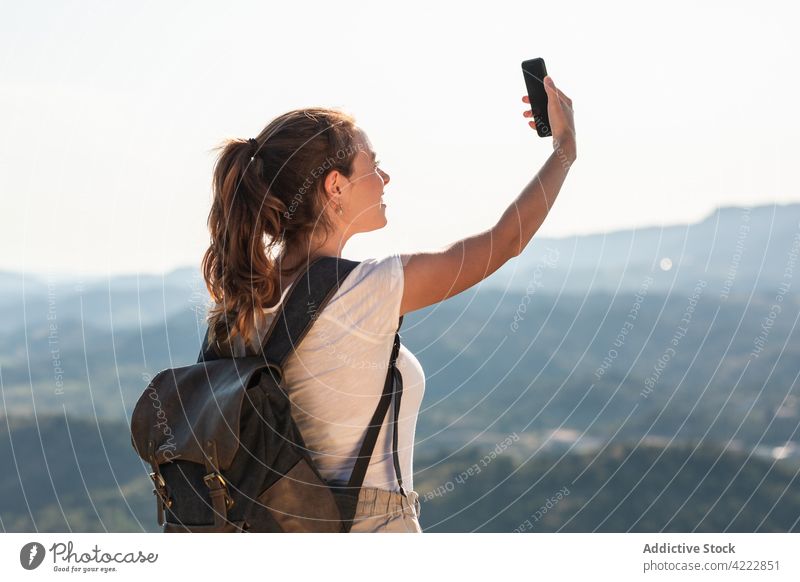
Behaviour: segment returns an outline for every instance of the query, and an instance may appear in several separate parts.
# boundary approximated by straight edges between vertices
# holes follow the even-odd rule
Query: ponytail
[[[322,186],[326,174],[335,169],[350,177],[356,152],[353,143],[356,137],[355,120],[350,116],[336,110],[313,108],[291,111],[273,120],[257,138],[228,140],[217,149],[221,151],[214,167],[212,183],[213,199],[207,222],[211,241],[203,257],[201,267],[212,302],[208,313],[209,343],[215,342],[221,351],[233,355],[258,354],[261,347],[261,334],[266,330],[263,308],[277,304],[281,294],[277,256],[294,245],[307,243],[315,229],[322,228],[327,237],[335,226],[327,215]],[[335,161],[322,176],[314,170],[330,159]],[[293,270],[283,269],[282,274],[289,274]]]

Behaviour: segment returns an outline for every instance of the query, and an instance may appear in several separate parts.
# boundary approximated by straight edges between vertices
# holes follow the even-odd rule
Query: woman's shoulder
[[[403,268],[400,255],[396,253],[388,255],[372,257],[359,261],[341,282],[321,312],[319,318],[364,338],[368,338],[373,341],[383,341],[397,329],[403,289]],[[291,289],[286,287],[279,302],[274,306],[262,308],[266,318],[267,326],[271,324],[279,309],[283,307]]]
[[[350,282],[350,286],[363,285],[368,285],[380,287],[382,285],[389,285],[393,283],[402,283],[402,262],[399,254],[395,253],[384,256],[368,258],[359,262],[345,280],[345,283]]]
[[[400,307],[403,291],[403,268],[400,255],[395,253],[388,255],[364,259],[351,271],[337,289],[323,313],[328,317],[347,322],[349,326],[370,333],[384,334],[395,331],[398,324]]]

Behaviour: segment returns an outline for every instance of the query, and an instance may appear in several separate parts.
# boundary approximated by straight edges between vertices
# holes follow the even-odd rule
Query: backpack
[[[165,533],[220,532],[349,532],[353,524],[358,498],[380,429],[394,398],[393,460],[401,495],[408,496],[402,484],[397,448],[397,430],[402,389],[402,375],[395,365],[400,345],[399,331],[404,317],[400,316],[381,398],[368,426],[349,481],[326,482],[311,459],[298,428],[293,419],[282,371],[291,350],[299,344],[340,284],[359,262],[333,257],[319,257],[291,284],[286,300],[268,330],[260,355],[233,358],[209,347],[207,333],[196,364],[163,370],[153,377],[135,405],[131,419],[131,442],[138,455],[150,465],[157,506],[157,521]]]

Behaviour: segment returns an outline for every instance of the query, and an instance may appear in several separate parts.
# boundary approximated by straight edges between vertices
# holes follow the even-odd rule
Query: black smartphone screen
[[[552,135],[547,109],[548,105],[548,100],[546,91],[544,85],[544,78],[547,74],[545,64],[543,58],[537,58],[528,60],[522,62],[522,69],[534,119],[536,126],[537,132],[540,137],[547,137]]]

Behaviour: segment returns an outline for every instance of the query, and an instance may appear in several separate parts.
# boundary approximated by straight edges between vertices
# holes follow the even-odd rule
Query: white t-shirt
[[[404,272],[400,254],[364,260],[349,273],[317,318],[297,349],[290,354],[284,367],[285,386],[292,405],[292,413],[311,456],[325,479],[343,481],[349,480],[368,425],[382,393],[397,326],[404,284]],[[401,343],[396,364],[404,379],[399,418],[398,454],[404,487],[413,491],[413,449],[417,417],[425,387],[424,371],[416,357]],[[399,491],[393,463],[391,422],[395,410],[392,402],[381,427],[363,486]],[[277,305],[265,310],[268,326],[278,309]],[[288,294],[288,287],[281,300],[281,305]]]

